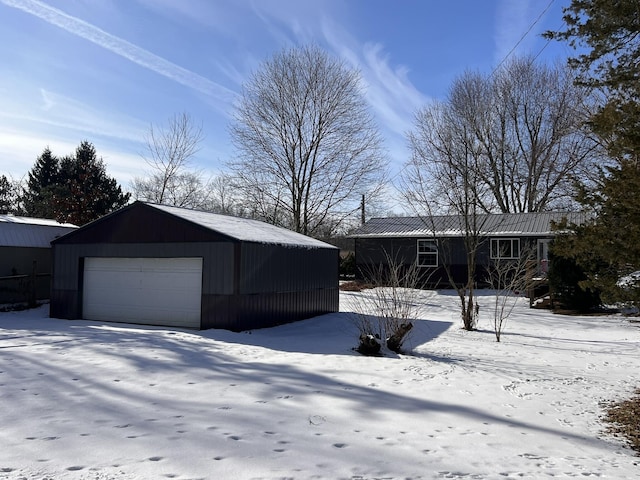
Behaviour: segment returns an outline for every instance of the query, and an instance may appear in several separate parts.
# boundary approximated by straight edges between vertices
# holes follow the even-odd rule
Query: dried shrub
[[[370,281],[371,294],[358,298],[353,306],[356,316],[356,324],[360,333],[358,351],[364,354],[378,354],[383,345],[392,352],[400,353],[404,343],[413,327],[417,312],[417,288],[420,278],[420,271],[415,264],[407,265],[385,252],[386,262],[375,268],[371,268],[367,273],[367,277]]]
[[[638,389],[632,398],[623,401],[611,403],[605,406],[607,409],[603,419],[609,423],[605,431],[613,436],[624,438],[632,449],[640,456],[640,389]]]

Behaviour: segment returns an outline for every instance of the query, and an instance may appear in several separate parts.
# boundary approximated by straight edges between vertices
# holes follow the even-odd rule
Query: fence
[[[25,303],[29,307],[36,307],[38,299],[47,299],[50,295],[50,285],[51,273],[37,273],[37,262],[34,261],[31,273],[27,274],[19,274],[8,276],[0,277],[0,304],[20,304]]]

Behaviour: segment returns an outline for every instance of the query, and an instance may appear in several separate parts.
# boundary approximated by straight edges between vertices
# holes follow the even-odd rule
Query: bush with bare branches
[[[497,343],[501,341],[502,332],[519,298],[518,293],[528,291],[531,280],[530,270],[535,264],[532,249],[521,252],[521,256],[517,259],[493,259],[488,268],[488,274],[487,279],[490,287],[495,293],[495,297],[493,307],[493,325]]]
[[[406,265],[398,259],[385,252],[386,262],[375,267],[369,268],[365,274],[369,283],[372,287],[369,294],[351,297],[355,300],[351,305],[354,310],[357,326],[360,333],[358,351],[363,354],[374,355],[380,353],[383,344],[388,350],[399,354],[414,325],[414,321],[417,317],[417,289],[420,279],[420,271],[416,264]]]

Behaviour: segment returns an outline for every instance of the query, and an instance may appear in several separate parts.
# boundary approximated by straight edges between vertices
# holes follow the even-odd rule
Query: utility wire
[[[536,19],[524,33],[513,47],[493,70],[490,76],[492,76],[504,63],[513,53],[531,31],[537,23],[541,20],[544,15],[551,7],[555,0],[550,0],[550,1],[543,11],[542,11]],[[546,44],[542,48],[536,56],[537,57],[546,47],[549,44],[550,40],[547,40]]]

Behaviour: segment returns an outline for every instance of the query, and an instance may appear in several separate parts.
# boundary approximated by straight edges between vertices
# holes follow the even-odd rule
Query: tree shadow
[[[119,418],[138,415],[137,411],[157,403],[160,389],[135,387],[130,389],[110,377],[101,377],[90,361],[107,362],[111,358],[125,364],[129,372],[140,372],[140,382],[144,384],[152,379],[155,374],[173,379],[177,373],[193,383],[201,382],[212,391],[230,385],[261,385],[261,395],[266,398],[276,398],[284,393],[304,403],[304,399],[320,395],[342,402],[346,410],[355,413],[366,412],[370,421],[386,417],[389,411],[416,414],[442,412],[481,422],[488,422],[556,435],[591,444],[605,443],[596,439],[557,428],[550,428],[528,421],[504,417],[478,407],[432,400],[348,382],[319,368],[300,368],[293,364],[255,360],[249,350],[244,357],[226,352],[228,342],[287,352],[330,355],[334,352],[357,355],[326,346],[331,338],[315,347],[316,338],[299,338],[301,334],[324,331],[331,326],[344,323],[344,315],[332,314],[311,319],[296,337],[294,324],[274,328],[279,332],[263,335],[263,331],[236,333],[210,330],[202,332],[83,321],[72,321],[43,318],[22,322],[0,320],[0,326],[11,331],[10,336],[0,338],[0,345],[3,349],[2,371],[11,378],[24,379],[26,375],[46,384],[40,387],[48,392],[49,401],[63,405],[66,399],[91,392],[91,408],[107,416],[115,415]],[[215,399],[203,401],[201,396],[197,400],[187,397],[169,400],[168,408],[177,412],[204,412],[216,407]],[[427,326],[425,342],[447,329],[451,324],[421,320]],[[257,423],[256,419],[249,410],[236,414],[238,423]],[[359,365],[366,369],[385,359],[362,357]],[[426,355],[430,360],[452,363],[453,359]],[[33,347],[49,354],[33,355]],[[83,356],[74,360],[74,353],[82,350]],[[162,385],[161,388],[176,389],[177,385]],[[106,369],[113,375],[119,375],[112,369]],[[17,331],[25,331],[22,338]]]

